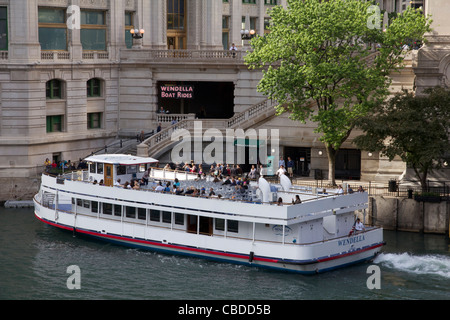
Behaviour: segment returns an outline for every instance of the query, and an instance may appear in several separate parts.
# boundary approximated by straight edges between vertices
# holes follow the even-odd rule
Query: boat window
[[[133,207],[126,206],[126,217],[129,218],[136,218],[136,209],[137,208]]]
[[[103,203],[103,214],[110,215],[112,215],[112,210],[113,205],[109,203]]]
[[[162,222],[167,223],[171,223],[171,212],[166,211],[162,211]]]
[[[141,164],[140,166],[139,164],[139,172],[145,172],[146,170],[146,165],[145,164]]]
[[[228,220],[227,223],[227,231],[229,232],[233,232],[238,233],[238,221],[234,220]]]
[[[103,163],[97,163],[97,172],[98,174],[102,174],[103,172]]]
[[[94,201],[92,201],[91,204],[91,211],[97,213],[98,213],[98,202]]]
[[[225,221],[224,219],[216,218],[215,219],[215,229],[220,231],[224,231],[225,229]]]
[[[175,218],[175,224],[182,225],[184,225],[184,214],[178,213],[176,213],[174,214]]]
[[[77,206],[81,206],[79,207],[83,206],[82,201],[82,199],[77,199]]]
[[[89,169],[90,173],[96,173],[96,163],[90,163],[89,165]]]
[[[131,166],[127,166],[127,172],[128,174],[132,174],[137,172],[137,169],[135,165],[129,165]]]
[[[126,173],[126,166],[122,165],[118,165],[120,166],[117,166],[117,175],[125,175]]]
[[[120,218],[122,210],[122,206],[120,205],[115,204],[114,207],[114,216],[119,216]]]
[[[90,203],[92,203],[88,200],[83,200],[83,206],[84,208],[88,208],[89,210],[90,206]]]
[[[138,219],[145,220],[146,220],[146,209],[144,208],[138,208]]]
[[[150,212],[150,221],[154,221],[159,222],[160,220],[160,211],[158,210],[151,209]]]

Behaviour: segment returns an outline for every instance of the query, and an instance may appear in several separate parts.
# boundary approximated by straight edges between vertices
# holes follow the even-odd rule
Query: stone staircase
[[[185,119],[160,131],[147,139],[137,146],[137,155],[146,157],[148,156],[158,158],[159,155],[168,150],[179,141],[172,141],[171,137],[174,132],[178,130],[186,130],[193,136],[195,128],[199,129],[199,125],[194,123],[197,121],[201,123],[202,134],[209,129],[217,129],[225,135],[226,129],[245,129],[252,128],[270,119],[275,115],[276,111],[274,107],[275,103],[272,101],[267,99],[252,106],[246,110],[235,115],[229,119]]]

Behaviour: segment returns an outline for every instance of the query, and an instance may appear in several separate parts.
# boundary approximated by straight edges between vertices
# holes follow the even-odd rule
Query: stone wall
[[[368,223],[373,225],[382,227],[387,230],[409,231],[418,232],[444,234],[448,234],[449,230],[449,221],[450,205],[445,200],[439,203],[423,202],[419,202],[413,199],[397,197],[374,196],[369,198],[369,216]]]

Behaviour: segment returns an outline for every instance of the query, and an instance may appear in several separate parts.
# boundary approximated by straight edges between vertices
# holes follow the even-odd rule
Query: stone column
[[[9,29],[9,60],[13,63],[31,63],[40,61],[40,46],[38,32],[38,0],[15,0],[9,2]]]
[[[73,15],[78,14],[74,11],[66,13],[71,16],[68,18],[73,19],[72,22],[73,25],[72,28],[68,28],[68,51],[70,52],[70,56],[72,61],[82,61],[82,53],[83,51],[81,41],[81,30],[77,27],[82,21],[76,21],[79,17]],[[80,0],[70,0],[68,5],[78,6],[80,9]]]
[[[240,0],[233,0],[230,4],[231,8],[230,35],[230,43],[235,43],[236,47],[241,47],[242,45],[241,35],[240,33],[242,26],[242,1]]]
[[[144,44],[151,46],[151,49],[167,49],[167,36],[166,38],[167,30],[167,19],[166,0],[154,0],[150,1],[145,1],[147,5],[144,12],[144,25],[146,33],[144,37]]]
[[[110,60],[114,60],[118,61],[120,58],[120,48],[126,48],[125,39],[125,16],[124,1],[110,1],[108,5],[109,7],[109,23],[108,21],[109,29],[109,56]]]
[[[201,0],[201,15],[202,19],[201,23],[201,49],[205,49],[222,50],[222,0]]]

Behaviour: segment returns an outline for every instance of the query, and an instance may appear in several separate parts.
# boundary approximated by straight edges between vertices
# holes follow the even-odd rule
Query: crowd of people
[[[47,157],[44,163],[45,168],[45,172],[49,173],[49,172],[61,170],[59,171],[67,171],[80,170],[87,169],[88,166],[86,162],[81,159],[79,159],[78,164],[76,164],[70,160],[62,160],[58,161],[54,160],[52,161],[48,158]]]

